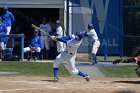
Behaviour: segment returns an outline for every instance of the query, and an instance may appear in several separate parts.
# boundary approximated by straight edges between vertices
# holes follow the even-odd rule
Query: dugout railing
[[[0,38],[5,37],[3,38],[8,37],[12,39],[11,46],[10,48],[14,48],[14,44],[15,40],[13,39],[18,38],[20,39],[20,55],[19,55],[22,62],[24,58],[24,49],[23,51],[24,47],[24,34],[11,34],[9,35],[0,35]]]

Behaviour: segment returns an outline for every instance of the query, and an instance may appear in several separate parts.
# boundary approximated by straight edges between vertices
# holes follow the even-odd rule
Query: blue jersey
[[[14,16],[11,12],[7,11],[3,13],[0,15],[1,19],[2,18],[4,24],[5,22],[6,26],[12,26],[13,22],[15,21],[15,17]]]
[[[42,40],[38,35],[36,36],[31,37],[30,41],[29,42],[29,46],[30,48],[35,47],[35,48],[40,47],[41,49],[42,45]]]
[[[6,26],[4,23],[0,22],[0,35],[6,35],[7,31]],[[5,38],[0,38],[0,41],[3,42],[7,39]]]

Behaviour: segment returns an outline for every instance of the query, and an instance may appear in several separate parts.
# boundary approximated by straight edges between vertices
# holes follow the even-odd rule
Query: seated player
[[[42,40],[39,36],[39,34],[38,36],[39,31],[35,29],[34,32],[34,36],[30,38],[29,45],[29,47],[25,47],[24,50],[24,52],[33,51],[35,51],[36,54],[34,55],[36,56],[35,59],[38,59],[39,57],[39,55],[41,51],[42,44]]]

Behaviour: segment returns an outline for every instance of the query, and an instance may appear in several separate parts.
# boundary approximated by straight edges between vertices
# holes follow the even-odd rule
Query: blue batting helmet
[[[82,32],[76,32],[76,34],[75,35],[79,37],[79,40],[81,40],[84,36]]]
[[[88,25],[89,28],[93,28],[93,24],[91,23],[89,24]]]

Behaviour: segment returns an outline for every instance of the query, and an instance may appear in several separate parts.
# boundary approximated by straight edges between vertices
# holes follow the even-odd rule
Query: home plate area
[[[60,77],[59,82],[55,83],[53,82],[52,77],[32,77],[14,76],[12,77],[10,76],[6,77],[1,77],[0,82],[0,93],[86,93],[107,93],[139,93],[140,89],[139,90],[140,80],[139,78],[90,78],[92,79],[88,82],[86,82],[83,78],[79,77]]]

